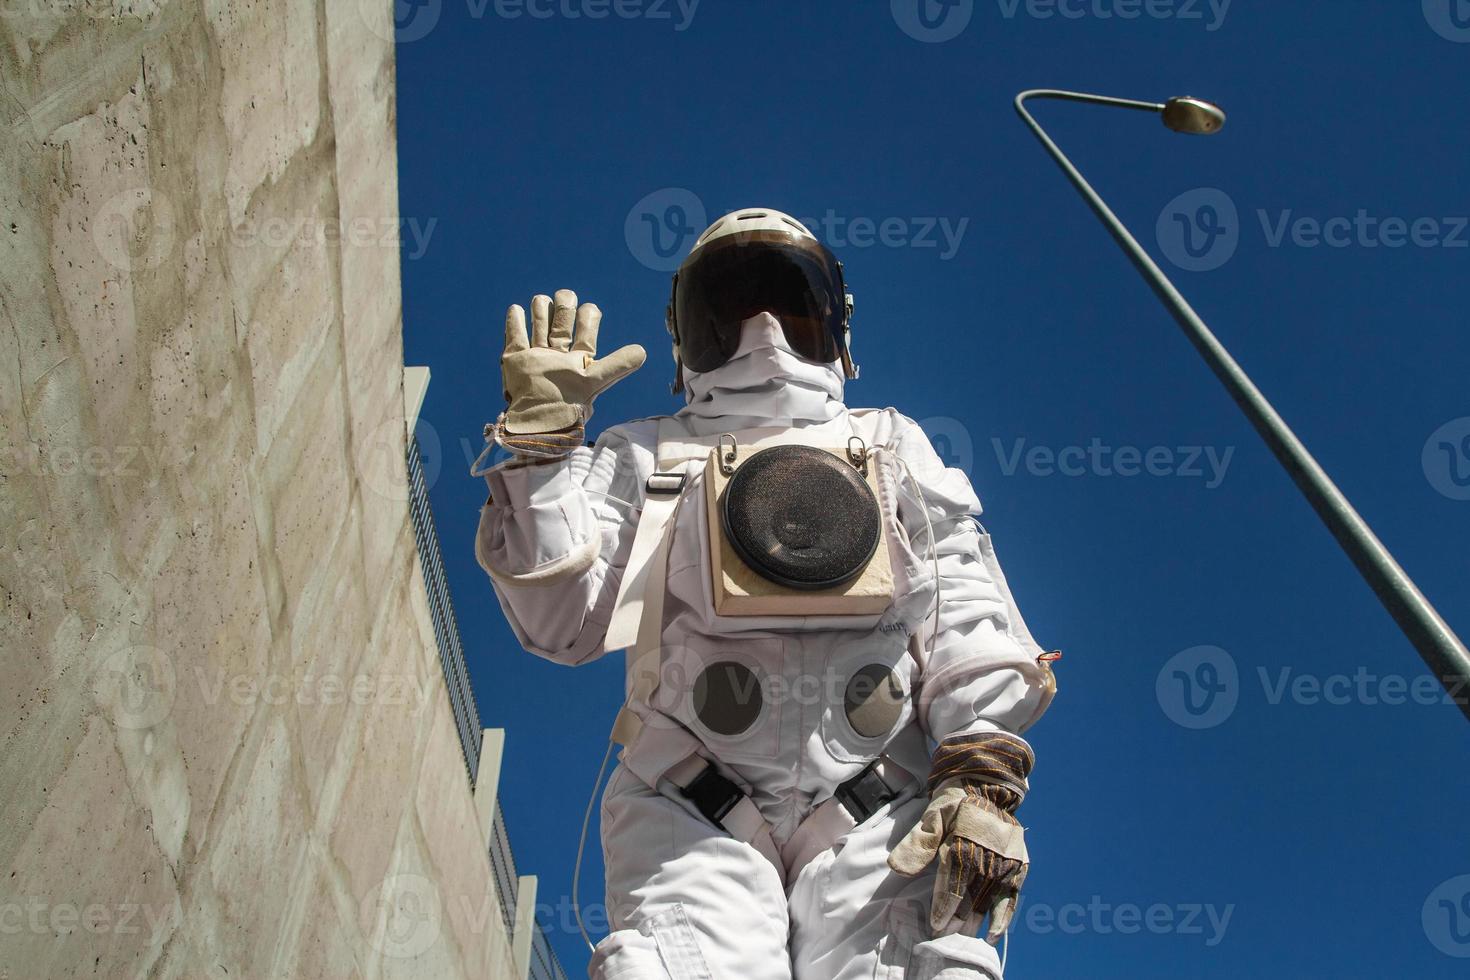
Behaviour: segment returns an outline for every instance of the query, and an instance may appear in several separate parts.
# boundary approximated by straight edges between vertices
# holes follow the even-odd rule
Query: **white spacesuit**
[[[490,470],[476,548],[509,621],[527,651],[573,666],[628,647],[628,701],[615,732],[624,749],[603,798],[601,814],[610,933],[593,952],[592,978],[773,980],[1000,977],[994,946],[973,935],[988,912],[994,941],[1011,914],[1028,861],[1015,811],[1032,763],[1019,734],[1044,712],[1055,688],[1050,668],[1015,609],[964,473],[944,466],[917,425],[894,410],[850,410],[843,404],[844,378],[854,374],[845,334],[851,306],[834,260],[774,288],[746,262],[747,279],[731,293],[729,261],[715,260],[722,285],[686,302],[677,285],[670,316],[686,405],[675,414],[612,427],[587,448],[581,435],[592,397],[643,362],[637,347],[594,361],[599,312],[565,291],[535,300],[530,339],[519,307],[509,314],[504,370],[509,407],[495,433],[519,458]],[[874,489],[886,599],[876,608],[814,605],[812,614],[716,614],[722,574],[712,561],[722,535],[704,491],[720,462],[791,444],[847,452]],[[704,275],[692,263],[724,241],[728,255],[821,252],[810,232],[777,211],[730,215],[700,238],[680,277]],[[701,303],[726,306],[720,337],[691,340]],[[778,534],[802,536],[830,499],[786,519]],[[840,592],[769,587],[783,603]],[[801,322],[793,288],[824,328]],[[778,502],[801,498],[803,486],[776,486]]]

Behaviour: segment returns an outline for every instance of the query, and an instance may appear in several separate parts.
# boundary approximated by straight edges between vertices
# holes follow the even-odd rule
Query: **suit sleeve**
[[[528,651],[558,663],[577,666],[602,656],[606,633],[643,502],[645,482],[654,465],[656,422],[648,421],[610,429],[591,447],[580,447],[564,460],[530,466],[499,465],[485,475],[491,496],[482,509],[476,542],[476,558],[489,577],[504,612],[519,641]]]
[[[1049,665],[1036,659],[1041,652],[1026,629],[1008,589],[988,537],[977,522],[981,506],[964,472],[944,465],[918,424],[898,415],[892,446],[908,472],[900,482],[900,518],[916,552],[934,574],[936,564],[939,588],[937,616],[932,608],[917,638],[920,666],[919,720],[935,742],[956,735],[995,731],[1019,734],[1038,719],[1050,702],[1056,686]]]

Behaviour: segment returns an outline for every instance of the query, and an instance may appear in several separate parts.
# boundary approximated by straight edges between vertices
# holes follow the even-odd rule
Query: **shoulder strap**
[[[810,436],[805,434],[805,430],[786,427],[764,427],[728,430],[724,432],[705,436],[694,436],[682,433],[674,434],[666,441],[661,427],[658,463],[660,469],[682,465],[694,460],[704,461],[726,436],[733,435],[742,448],[764,448],[777,445],[811,442]]]
[[[634,623],[636,639],[626,652],[626,696],[613,727],[611,740],[626,747],[636,738],[642,727],[642,721],[634,711],[632,705],[649,705],[658,685],[661,662],[663,611],[669,549],[673,538],[672,527],[682,495],[670,497],[672,503],[669,513],[663,517],[664,525],[655,549],[646,564],[641,591],[636,596],[637,618]]]
[[[628,648],[635,642],[647,599],[651,561],[663,538],[665,530],[688,481],[688,463],[696,456],[684,456],[666,451],[666,447],[677,445],[677,431],[668,418],[661,418],[658,425],[655,470],[646,483],[644,499],[628,560],[625,565],[603,647],[608,651]],[[703,449],[699,457],[707,455],[709,449]]]

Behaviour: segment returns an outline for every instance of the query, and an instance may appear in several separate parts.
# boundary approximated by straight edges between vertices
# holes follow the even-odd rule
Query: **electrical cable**
[[[597,799],[599,790],[609,762],[612,756],[615,743],[610,740],[598,771],[584,815],[575,859],[571,898],[575,917],[580,932],[590,951],[595,949],[582,918],[579,899],[579,885],[584,851],[593,808]]]

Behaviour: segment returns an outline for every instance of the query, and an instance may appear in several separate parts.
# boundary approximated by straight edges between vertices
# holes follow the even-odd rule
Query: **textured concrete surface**
[[[390,0],[0,0],[0,530],[0,593],[5,603],[0,674],[0,976],[506,976],[511,960],[439,667],[406,506],[395,155]]]

